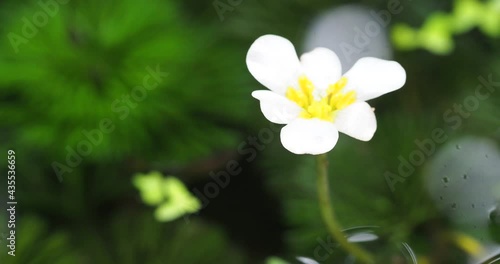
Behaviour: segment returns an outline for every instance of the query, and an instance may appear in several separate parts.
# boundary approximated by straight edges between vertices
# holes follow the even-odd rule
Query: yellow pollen
[[[307,77],[303,76],[298,80],[299,88],[289,87],[286,92],[286,97],[293,101],[304,110],[300,113],[300,117],[308,119],[314,118],[318,118],[322,120],[333,122],[337,111],[345,108],[356,101],[356,94],[353,90],[346,93],[342,92],[347,83],[347,78],[343,77],[336,83],[330,85],[326,91],[326,95],[322,97],[318,95],[316,99],[313,94],[315,88],[312,82]]]

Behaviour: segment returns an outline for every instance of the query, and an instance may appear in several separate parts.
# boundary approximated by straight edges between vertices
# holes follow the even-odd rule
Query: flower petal
[[[260,101],[261,110],[266,118],[270,121],[274,123],[281,124],[287,124],[293,120],[297,118],[302,110],[297,104],[289,100],[285,97],[278,94],[274,92],[266,90],[260,90],[252,92],[252,96]]]
[[[400,64],[394,61],[389,61],[370,57],[366,57],[357,61],[354,65],[344,76],[347,77],[347,82],[346,91],[355,90],[357,94],[357,99],[361,101],[366,101],[401,88],[405,84],[406,78],[406,72]]]
[[[339,131],[356,139],[364,141],[369,141],[373,136],[377,128],[377,124],[375,115],[373,109],[365,102],[358,101],[354,103],[346,108],[338,112],[335,118],[335,126]]]
[[[316,155],[326,153],[333,149],[337,142],[339,137],[338,132],[333,123],[316,119],[308,119],[298,118],[281,129],[281,142],[286,149],[295,154],[311,154]]]
[[[265,35],[258,38],[251,46],[247,54],[246,60],[247,66],[250,72],[254,77],[258,81],[263,85],[279,94],[285,94],[288,87],[296,82],[298,78],[300,69],[300,64],[294,47],[292,43],[286,39],[282,37],[274,35]]]
[[[317,89],[324,91],[328,88],[329,85],[334,84],[340,79],[342,73],[341,68],[341,64],[339,59],[337,55],[332,51],[326,48],[317,48],[309,52],[303,54],[300,59],[302,65],[302,69],[304,73],[313,83]]]

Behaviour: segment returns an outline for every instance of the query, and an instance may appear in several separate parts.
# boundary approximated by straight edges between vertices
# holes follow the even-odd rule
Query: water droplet
[[[306,257],[297,257],[296,259],[302,263],[305,264],[316,264],[319,263],[314,260]]]
[[[378,239],[378,236],[372,233],[355,233],[348,238],[348,241],[352,243],[356,243],[363,242],[374,241]]]
[[[390,245],[395,251],[391,250],[391,257],[395,256],[400,257],[404,260],[400,263],[417,264],[416,255],[407,243],[402,243],[394,244],[386,237],[382,236],[378,233],[380,228],[376,226],[361,226],[344,230],[348,241],[352,243],[358,243],[362,244],[368,248],[371,248]],[[348,256],[343,263],[354,263],[352,256]],[[384,263],[392,263],[389,259],[385,259]],[[309,263],[308,261],[303,263]]]
[[[456,209],[457,208],[457,204],[455,203],[453,203],[451,207],[453,208],[451,209]]]
[[[449,182],[449,178],[447,177],[443,177],[442,179],[444,183],[448,183]]]
[[[461,149],[461,146],[460,145],[456,145],[456,149],[459,150]]]
[[[489,214],[489,218],[492,224],[496,225],[500,225],[500,211],[496,208],[494,208],[490,210]]]

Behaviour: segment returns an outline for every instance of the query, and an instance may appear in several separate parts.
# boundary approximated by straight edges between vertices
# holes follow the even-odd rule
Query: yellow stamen
[[[356,98],[356,94],[354,91],[350,91],[350,92],[343,94],[342,95],[340,99],[336,101],[335,108],[338,110],[344,109],[346,107],[355,102]]]
[[[450,234],[452,238],[454,240],[458,247],[459,247],[470,255],[478,257],[484,253],[484,249],[480,242],[465,233],[456,232]]]
[[[299,117],[308,119],[315,118],[333,122],[337,111],[345,108],[356,101],[356,94],[353,90],[346,93],[342,92],[347,83],[347,78],[343,77],[336,83],[330,85],[326,91],[326,95],[317,100],[314,96],[313,92],[315,88],[312,82],[307,77],[303,76],[298,80],[299,88],[298,90],[290,86],[286,92],[287,98],[293,101],[303,109]]]
[[[335,94],[341,91],[347,83],[347,79],[346,77],[342,77],[337,83],[330,85],[327,91],[327,93],[331,94]]]
[[[301,107],[306,107],[307,104],[308,103],[303,100],[304,99],[301,95],[302,93],[294,89],[290,88],[286,91],[286,97],[291,100],[295,102]]]

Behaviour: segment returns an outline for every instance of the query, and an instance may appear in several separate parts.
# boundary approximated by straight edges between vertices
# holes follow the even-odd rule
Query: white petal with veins
[[[354,65],[344,76],[347,77],[347,86],[345,87],[345,91],[355,90],[357,94],[357,99],[361,101],[366,101],[396,90],[400,88],[405,84],[406,78],[406,73],[400,64],[394,61],[389,61],[370,57],[366,57],[357,61]]]
[[[285,97],[278,94],[274,92],[266,90],[260,90],[252,92],[252,96],[260,101],[261,110],[266,118],[270,121],[277,124],[287,124],[299,116],[300,112],[303,111],[297,104],[289,100]]]
[[[308,119],[298,118],[285,126],[281,131],[281,141],[284,147],[291,152],[297,154],[311,154],[316,155],[328,152],[335,146],[338,140],[339,136],[338,132],[333,123],[314,118],[315,119]]]
[[[365,102],[358,102],[360,101],[354,103],[346,108],[338,112],[335,118],[335,125],[338,130],[343,133],[359,140],[365,141],[369,141],[373,136],[377,128],[377,124],[375,115],[373,109]]]
[[[340,61],[336,54],[332,51],[328,49],[324,48],[316,48],[310,52],[306,53],[301,56],[300,60],[302,64],[303,73],[311,80],[315,87],[315,88],[325,92],[329,85],[336,83],[340,78],[342,73]]]
[[[269,89],[279,94],[284,95],[288,87],[297,81],[297,79],[300,73],[300,63],[293,45],[290,41],[282,37],[271,35],[264,35],[256,40],[251,46],[247,54],[246,60],[247,66],[250,72],[254,77],[258,81]]]

